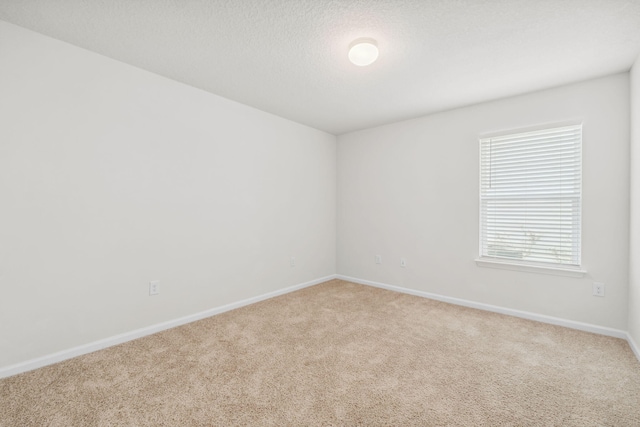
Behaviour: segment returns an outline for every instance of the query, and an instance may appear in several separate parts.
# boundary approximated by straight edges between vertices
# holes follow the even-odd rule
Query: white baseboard
[[[492,305],[425,292],[382,283],[340,275],[336,275],[339,279],[389,290],[422,297],[467,307],[509,315],[522,318],[594,333],[609,336],[625,339],[628,339],[629,335],[626,331],[565,319],[529,312]]]
[[[16,364],[0,368],[0,378],[4,378],[56,363],[139,338],[182,325],[206,318],[218,314],[255,303],[337,278],[336,274],[324,277],[254,297],[168,321],[124,333],[65,350]]]
[[[337,278],[348,281],[427,298],[449,303],[523,318],[609,336],[626,339],[635,355],[640,362],[640,349],[628,332],[610,328],[512,309],[410,289],[392,285],[340,275],[331,275],[222,306],[121,334],[16,364],[0,368],[0,378],[4,378],[56,363],[149,335],[165,330],[268,299],[331,280]]]

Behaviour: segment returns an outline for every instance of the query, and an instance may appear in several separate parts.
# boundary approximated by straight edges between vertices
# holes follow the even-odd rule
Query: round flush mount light
[[[372,39],[358,39],[351,43],[349,51],[349,60],[354,64],[358,66],[367,66],[374,62],[378,57],[379,52],[376,41]]]

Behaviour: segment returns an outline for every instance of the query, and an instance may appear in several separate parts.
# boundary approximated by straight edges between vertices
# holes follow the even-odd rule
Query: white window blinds
[[[480,223],[480,257],[505,259],[528,263],[558,264],[568,266],[579,266],[581,257],[581,167],[582,125],[575,125],[489,138],[480,139]]]

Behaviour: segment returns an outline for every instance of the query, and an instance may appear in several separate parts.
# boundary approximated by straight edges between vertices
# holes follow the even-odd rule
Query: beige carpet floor
[[[338,426],[640,426],[640,367],[626,341],[467,308],[341,281],[335,280],[44,368],[0,380],[0,426],[302,426],[309,425]]]

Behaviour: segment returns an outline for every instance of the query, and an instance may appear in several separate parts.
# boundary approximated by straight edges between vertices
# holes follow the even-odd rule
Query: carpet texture
[[[302,426],[306,425],[343,426],[640,426],[640,367],[626,341],[335,280],[27,373],[0,380],[0,426]]]

